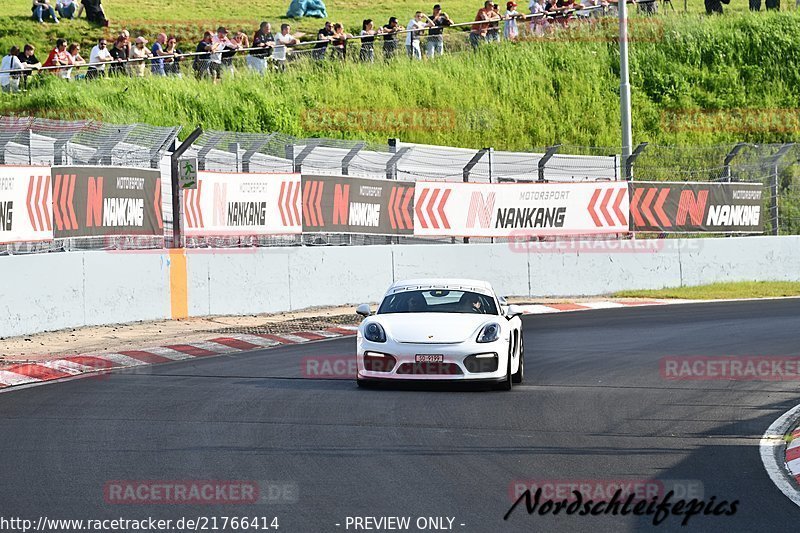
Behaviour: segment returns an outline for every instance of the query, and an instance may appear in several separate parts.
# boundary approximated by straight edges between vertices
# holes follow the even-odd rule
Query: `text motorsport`
[[[682,499],[671,500],[676,494],[671,490],[661,497],[655,495],[651,500],[639,499],[634,505],[637,495],[631,492],[623,501],[623,489],[617,489],[610,501],[602,500],[585,499],[579,490],[572,491],[572,498],[556,500],[550,499],[542,500],[542,488],[538,488],[532,496],[530,489],[526,489],[514,502],[504,516],[504,521],[508,519],[520,503],[524,501],[528,515],[538,514],[542,516],[549,514],[558,515],[563,511],[563,515],[592,516],[607,515],[620,516],[652,516],[653,525],[657,526],[664,522],[670,515],[683,518],[681,525],[686,526],[691,518],[698,515],[731,516],[737,512],[739,500],[716,502],[716,496],[712,496],[707,503],[704,499],[694,498],[690,500]]]

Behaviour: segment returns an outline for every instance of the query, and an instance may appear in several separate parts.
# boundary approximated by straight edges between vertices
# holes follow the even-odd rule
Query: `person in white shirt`
[[[70,65],[85,65],[86,63],[85,59],[80,54],[80,45],[77,43],[73,43],[68,46],[67,52],[71,61]],[[62,77],[69,80],[72,79],[72,75],[73,67],[61,71]],[[79,69],[76,73],[76,79],[83,78],[84,76]]]
[[[530,15],[539,15],[530,19],[530,30],[537,35],[543,35],[544,31],[549,25],[545,15],[544,0],[531,0],[529,4]]]
[[[290,25],[285,23],[281,25],[281,32],[275,36],[275,43],[272,58],[276,65],[280,70],[284,70],[287,57],[287,46],[291,46],[297,44],[297,38],[290,33]]]
[[[209,66],[211,75],[215,82],[221,78],[222,70],[222,52],[226,49],[235,49],[239,46],[230,41],[227,36],[228,32],[225,27],[220,26],[217,30],[217,32],[212,38],[212,50],[213,52],[210,57],[210,62]]]
[[[20,74],[15,74],[6,72],[12,70],[22,70],[23,66],[18,57],[20,49],[16,46],[12,46],[8,55],[4,56],[0,62],[0,76],[0,85],[2,88],[2,92],[11,93],[15,93],[19,91],[19,86]]]
[[[507,9],[504,26],[504,38],[507,40],[515,40],[518,38],[519,34],[517,19],[522,16],[516,9],[517,3],[513,1],[508,1],[506,5]]]
[[[89,65],[92,65],[88,68],[87,77],[89,79],[100,77],[105,75],[105,64],[114,60],[107,46],[107,40],[101,37],[98,41],[98,44],[93,47],[90,53]]]
[[[422,30],[427,28],[433,26],[428,17],[422,11],[417,11],[413,19],[411,19],[406,29],[407,31],[405,45],[409,58],[421,60],[422,56],[420,41]]]

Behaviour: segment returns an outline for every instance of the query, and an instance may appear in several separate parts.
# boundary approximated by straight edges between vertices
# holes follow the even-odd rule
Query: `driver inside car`
[[[415,293],[410,295],[406,303],[407,307],[407,312],[423,312],[427,306],[424,298],[420,293]]]
[[[482,305],[481,299],[479,295],[474,293],[465,293],[460,300],[460,308],[462,312],[473,313],[485,313],[485,310]]]

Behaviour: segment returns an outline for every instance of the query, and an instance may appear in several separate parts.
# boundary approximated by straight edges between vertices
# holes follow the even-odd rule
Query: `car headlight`
[[[364,338],[369,341],[373,342],[382,343],[386,341],[386,335],[384,330],[381,325],[375,322],[372,322],[365,327],[364,332]]]
[[[478,335],[476,341],[479,343],[485,343],[497,341],[499,337],[501,329],[499,324],[495,323],[485,324],[481,330]]]

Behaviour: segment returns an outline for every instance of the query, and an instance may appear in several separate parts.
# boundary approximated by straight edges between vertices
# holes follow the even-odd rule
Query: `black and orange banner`
[[[314,233],[320,232],[389,235],[411,235],[414,231],[414,183],[335,176],[322,176],[302,175],[302,204],[303,232]]]
[[[763,231],[764,221],[763,196],[764,189],[762,184],[758,183],[640,182],[631,182],[630,187],[630,226],[632,231],[643,232],[687,233],[698,232],[758,233]]]
[[[163,220],[161,206],[161,176],[159,171],[139,168],[79,166],[52,167],[52,203],[55,238],[120,235],[161,235],[163,231]]]

